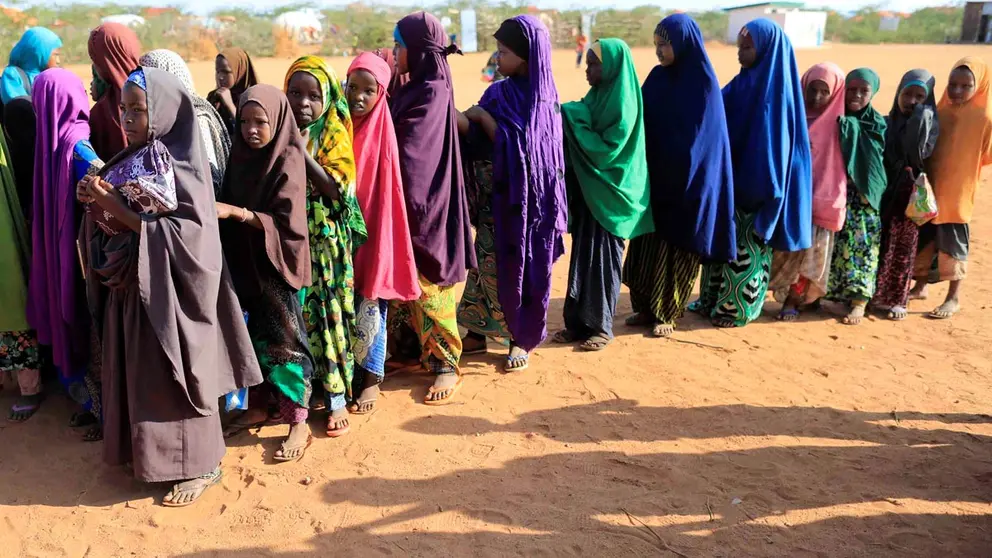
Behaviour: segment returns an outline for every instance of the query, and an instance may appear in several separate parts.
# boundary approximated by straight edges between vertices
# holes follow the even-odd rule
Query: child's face
[[[353,118],[360,118],[366,116],[375,106],[379,100],[380,92],[380,88],[378,83],[374,76],[369,72],[365,70],[357,69],[348,76],[347,91],[347,98],[349,105],[350,113]]]
[[[597,87],[602,81],[602,62],[594,51],[590,50],[587,55],[586,60],[587,63],[586,74],[587,81],[591,87]]]
[[[947,94],[950,101],[954,104],[962,104],[966,103],[972,99],[976,92],[976,82],[974,74],[966,67],[960,67],[955,69],[950,73],[947,89]]]
[[[862,110],[869,105],[873,94],[872,87],[869,83],[861,79],[854,78],[847,81],[845,95],[846,108],[848,112],[857,112]]]
[[[215,80],[217,88],[224,88],[229,89],[233,86],[234,78],[233,70],[228,60],[222,56],[217,56],[215,60]]]
[[[395,69],[398,74],[404,74],[409,72],[408,61],[408,49],[399,45],[397,42],[394,47],[394,51]]]
[[[242,107],[240,125],[242,136],[247,144],[253,149],[261,149],[267,146],[272,140],[272,129],[267,115],[262,106],[255,102],[249,102]]]
[[[912,113],[916,106],[925,102],[927,97],[927,91],[923,88],[917,85],[910,85],[902,90],[899,95],[897,101],[898,106],[901,112],[907,115]]]
[[[508,77],[522,75],[526,70],[527,63],[499,41],[497,41],[497,71],[502,75]]]
[[[669,41],[655,34],[654,38],[654,42],[656,50],[656,55],[661,66],[666,67],[671,66],[675,61],[675,57],[672,45]]]
[[[52,51],[49,59],[47,64],[47,68],[53,68],[61,66],[61,48],[57,48]]]
[[[750,35],[743,31],[738,36],[737,40],[738,52],[738,59],[741,66],[746,69],[752,67],[756,61],[757,54],[753,39]]]
[[[309,125],[323,114],[324,102],[323,93],[319,81],[310,73],[301,71],[293,74],[290,79],[287,90],[287,96],[298,127],[302,128]]]
[[[129,145],[137,146],[147,143],[149,123],[146,92],[133,83],[127,82],[122,91],[120,108],[123,128]]]
[[[829,103],[830,97],[830,90],[828,85],[822,80],[813,80],[808,85],[805,91],[805,103],[808,112],[815,113],[819,113],[823,111]]]

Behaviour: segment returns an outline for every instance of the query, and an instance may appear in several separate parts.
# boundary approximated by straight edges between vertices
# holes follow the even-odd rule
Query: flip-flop
[[[632,327],[645,327],[653,325],[657,320],[649,314],[643,313],[635,313],[625,318],[625,325]]]
[[[18,423],[23,423],[29,420],[40,408],[41,402],[33,404],[25,405],[20,405],[16,404],[12,405],[8,419],[9,422]],[[17,414],[19,415],[23,413],[28,413],[22,417],[24,418],[15,418],[14,415]]]
[[[601,351],[607,347],[611,342],[611,340],[600,334],[596,334],[586,339],[583,343],[579,345],[579,348],[585,351],[594,352]]]
[[[506,372],[516,372],[526,370],[529,366],[529,353],[524,353],[523,355],[511,356],[507,354],[504,370]]]
[[[462,339],[463,347],[462,356],[469,356],[485,354],[488,352],[488,349],[486,341],[482,341],[480,346],[473,349],[464,349],[465,341],[468,337]]]
[[[783,309],[778,315],[776,319],[779,321],[790,322],[788,321],[793,321],[800,316],[801,312],[798,308],[792,308],[790,309]],[[793,319],[786,319],[791,318]]]
[[[81,411],[79,412],[74,412],[70,418],[69,423],[69,428],[77,428],[94,425],[97,421],[96,417],[90,411]]]
[[[364,394],[365,388],[356,401],[350,405],[348,410],[351,414],[362,415],[369,414],[374,411],[378,400],[378,395],[374,398],[364,401],[361,400],[362,394]],[[361,406],[364,404],[369,404],[368,408],[364,411]]]
[[[328,426],[325,431],[326,435],[330,438],[336,438],[341,437],[349,433],[350,429],[350,420],[343,428],[333,429],[330,428],[330,424],[333,420],[333,417],[329,416],[328,419]]]
[[[268,419],[261,421],[249,423],[245,422],[240,422],[235,418],[223,431],[223,436],[225,439],[229,439],[254,428],[261,428],[268,425],[270,419]]]
[[[457,382],[453,385],[443,389],[437,389],[432,385],[424,399],[424,404],[430,406],[443,406],[451,403],[454,397],[460,389],[463,382],[463,378],[459,376]],[[432,400],[431,395],[447,390],[448,395],[441,399]]]
[[[285,453],[288,450],[302,449],[300,455],[293,457],[289,457],[274,455],[272,460],[279,462],[285,462],[298,461],[302,459],[313,442],[313,435],[309,434],[306,442],[303,446],[287,447],[283,444],[281,448]]]
[[[186,502],[177,504],[167,501],[163,496],[162,505],[165,507],[185,507],[197,502],[206,490],[219,483],[223,476],[223,471],[219,468],[213,472],[193,480],[201,480],[199,479],[209,480],[209,482],[195,489],[199,491],[194,498]],[[177,495],[181,492],[176,490],[181,483],[177,483],[165,496],[175,493]]]
[[[96,425],[89,428],[84,434],[82,438],[83,442],[97,442],[102,441],[104,437],[102,427],[101,425]]]
[[[675,324],[656,323],[652,328],[651,332],[653,337],[660,338],[668,338],[673,334],[675,330]]]
[[[551,342],[558,344],[569,344],[577,342],[579,340],[577,335],[573,332],[567,329],[562,329],[555,333],[552,337]]]

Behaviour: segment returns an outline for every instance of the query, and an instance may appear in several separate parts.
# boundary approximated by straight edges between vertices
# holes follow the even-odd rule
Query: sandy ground
[[[0,556],[80,556],[291,557],[344,552],[367,556],[988,556],[992,547],[992,350],[988,330],[992,324],[991,220],[980,210],[973,223],[971,275],[963,290],[964,311],[951,321],[930,321],[921,316],[940,301],[945,288],[931,290],[931,301],[912,303],[910,319],[897,325],[874,317],[858,328],[839,325],[836,306],[788,326],[773,320],[778,305],[769,301],[762,319],[742,330],[716,330],[697,317],[686,318],[672,341],[659,341],[619,325],[615,342],[603,353],[589,354],[550,345],[536,350],[528,372],[502,375],[498,345],[490,356],[465,359],[466,384],[455,405],[436,409],[419,404],[430,378],[420,375],[390,378],[375,414],[353,418],[352,434],[335,441],[319,437],[303,461],[275,466],[270,459],[287,427],[272,427],[234,440],[224,461],[226,478],[195,507],[173,511],[156,505],[167,486],[145,486],[101,463],[99,446],[85,444],[65,425],[71,409],[61,396],[53,396],[40,414],[25,425],[0,425]],[[876,105],[887,112],[898,77],[909,67],[928,67],[943,78],[957,57],[977,53],[992,61],[992,49],[949,46],[901,47],[835,47],[799,53],[801,66],[832,59],[846,68],[867,64],[881,71],[883,88]],[[485,54],[452,59],[459,107],[468,107],[485,88],[478,78]],[[563,100],[577,99],[585,90],[583,75],[570,67],[571,53],[555,53],[556,75]],[[557,264],[549,327],[560,328],[567,260]],[[735,50],[716,47],[710,52],[723,81],[735,72]],[[280,84],[288,60],[258,62],[264,80]],[[654,63],[651,50],[635,53],[642,77]],[[210,64],[194,65],[202,91],[210,86]],[[622,294],[617,323],[630,312],[627,293]],[[977,206],[992,204],[987,184]],[[348,61],[332,61],[343,72]]]

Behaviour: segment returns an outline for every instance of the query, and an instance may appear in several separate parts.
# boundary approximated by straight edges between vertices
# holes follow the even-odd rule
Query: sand
[[[616,341],[603,353],[589,354],[550,345],[535,350],[530,370],[509,376],[500,372],[501,348],[491,344],[491,356],[465,358],[466,383],[455,405],[435,409],[419,404],[431,379],[420,374],[390,378],[374,414],[353,418],[352,434],[338,440],[319,437],[302,461],[275,466],[270,459],[287,427],[273,427],[234,439],[224,461],[226,479],[193,507],[175,511],[156,505],[167,487],[142,485],[101,462],[99,445],[83,444],[66,425],[71,406],[56,395],[25,425],[0,424],[0,556],[73,556],[298,557],[314,555],[402,556],[988,556],[992,547],[992,356],[988,332],[992,324],[992,219],[980,210],[973,223],[971,274],[963,289],[963,311],[951,321],[931,321],[922,316],[942,300],[944,286],[931,290],[931,300],[911,303],[909,320],[896,324],[872,316],[860,327],[841,326],[837,306],[786,325],[773,319],[780,305],[769,301],[762,319],[741,330],[717,330],[693,315],[682,322],[672,341],[655,340],[619,324]],[[897,80],[909,67],[926,66],[943,77],[958,57],[976,53],[992,61],[992,48],[955,46],[877,47],[835,46],[799,54],[801,66],[832,59],[846,68],[865,64],[880,70],[883,87],[877,106],[887,112]],[[485,88],[478,76],[486,55],[452,58],[459,107],[467,108]],[[582,72],[571,68],[572,53],[559,52],[554,60],[563,101],[579,98],[585,90]],[[567,259],[557,264],[549,326],[560,328]],[[710,52],[723,81],[735,72],[735,50],[716,46]],[[287,60],[257,62],[264,80],[280,84]],[[201,89],[208,89],[211,71],[209,63],[193,65]],[[642,77],[654,63],[650,49],[635,52]],[[630,311],[626,292],[618,309],[618,325]],[[987,183],[976,206],[992,205]],[[9,389],[0,401],[5,410],[12,398]],[[332,61],[343,72],[348,61]]]

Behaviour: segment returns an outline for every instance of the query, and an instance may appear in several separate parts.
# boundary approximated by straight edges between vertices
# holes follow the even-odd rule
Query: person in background
[[[491,55],[482,71],[481,79],[485,82],[490,83],[498,82],[506,78],[498,71],[499,51],[496,51]]]
[[[5,105],[15,98],[30,97],[33,83],[38,74],[47,69],[61,66],[61,54],[62,40],[52,31],[43,27],[33,27],[26,30],[10,52],[9,63],[0,76],[0,100]]]
[[[803,75],[802,82],[807,118],[812,158],[813,196],[813,225],[812,246],[807,250],[788,252],[778,251],[774,253],[769,287],[778,301],[785,301],[777,319],[784,321],[794,321],[799,318],[801,305],[815,303],[827,293],[834,247],[835,234],[844,226],[847,201],[847,170],[841,149],[839,119],[845,114],[845,73],[834,63],[822,63],[813,66]]]
[[[577,69],[581,67],[583,56],[586,51],[588,43],[588,39],[579,29],[575,29],[574,32],[576,44],[576,67]]]
[[[143,67],[152,67],[162,69],[177,77],[193,100],[200,135],[211,170],[212,183],[215,195],[219,194],[230,155],[231,140],[226,124],[212,105],[197,94],[190,71],[184,60],[175,52],[164,49],[156,49],[141,56],[140,63]]]
[[[232,46],[221,51],[215,58],[215,78],[216,88],[207,94],[206,100],[216,109],[227,125],[229,134],[233,138],[236,134],[236,120],[237,106],[243,93],[249,88],[259,83],[255,70],[250,57],[244,49]]]
[[[586,75],[590,88],[583,99],[562,105],[570,229],[572,239],[567,291],[564,307],[565,327],[552,337],[555,343],[580,343],[581,350],[596,351],[604,349],[613,339],[613,320],[620,289],[623,256],[625,241],[654,231],[645,147],[642,94],[629,46],[620,39],[603,39],[593,44],[587,55]]]
[[[901,80],[887,118],[884,160],[888,186],[881,203],[882,231],[876,289],[870,305],[887,313],[889,320],[902,320],[906,318],[910,286],[919,237],[919,227],[905,215],[917,179],[928,170],[929,160],[938,140],[939,129],[934,91],[935,77],[926,70],[916,69],[905,74]]]
[[[879,211],[881,200],[887,186],[884,157],[886,123],[883,116],[870,104],[880,85],[876,72],[866,68],[858,68],[845,77],[845,116],[840,119],[840,147],[845,160],[848,179],[846,215],[843,228],[836,234],[826,299],[848,304],[849,312],[842,322],[849,325],[857,325],[863,320],[867,303],[874,294],[882,227]]]
[[[397,71],[395,62],[393,49],[385,48],[378,48],[373,52],[386,62],[389,67],[391,72],[391,76],[387,90],[387,100],[391,103],[397,91],[409,81],[409,73],[401,73]]]
[[[90,205],[80,233],[81,258],[85,261],[91,304],[102,330],[104,389],[104,460],[111,465],[133,464],[134,477],[147,483],[176,482],[161,503],[170,507],[188,506],[221,480],[220,462],[226,452],[217,401],[225,393],[263,381],[222,256],[210,183],[210,171],[198,134],[192,100],[176,77],[155,68],[140,68],[129,75],[121,93],[122,117],[129,146],[102,168],[100,174],[80,180],[75,191],[79,201]],[[150,212],[120,192],[150,189],[175,202],[175,210]]]
[[[453,84],[446,56],[459,52],[453,45],[447,47],[442,25],[436,17],[423,11],[401,18],[395,29],[397,71],[401,74],[409,72],[411,80],[398,91],[391,108],[398,145],[405,200],[422,295],[415,303],[397,304],[391,318],[393,324],[407,324],[419,342],[420,364],[435,375],[435,380],[424,400],[427,405],[449,404],[463,383],[459,366],[462,348],[456,317],[457,302],[455,286],[466,279],[467,269],[476,267],[467,199],[465,193],[457,130],[458,112],[454,106]]]
[[[106,92],[95,102],[90,116],[92,145],[101,159],[108,160],[124,149],[127,143],[120,116],[120,103],[121,89],[129,73],[139,65],[141,45],[134,31],[125,25],[114,23],[105,23],[94,29],[89,36],[88,51],[97,75],[107,84]]]
[[[82,207],[75,202],[74,190],[78,181],[97,172],[104,165],[90,142],[90,106],[81,80],[69,70],[54,68],[40,74],[33,85],[32,101],[37,117],[31,232],[32,245],[27,310],[28,322],[37,333],[39,343],[50,348],[58,377],[69,396],[81,409],[69,420],[72,426],[92,425],[99,416],[100,406],[99,376],[93,374],[91,354],[95,339],[91,335],[91,315],[88,311],[85,285],[77,251],[77,230],[83,216]],[[97,429],[87,432],[86,440],[100,440],[101,432]]]
[[[919,250],[915,262],[914,277],[916,281],[910,298],[926,299],[927,282],[950,281],[944,302],[928,314],[933,319],[949,319],[960,310],[959,290],[966,276],[970,237],[969,225],[973,217],[975,197],[983,167],[992,164],[992,111],[989,68],[984,60],[974,57],[965,57],[957,62],[950,73],[947,86],[938,106],[937,115],[941,130],[929,167],[938,210],[938,216],[919,230]]]
[[[738,57],[742,70],[723,90],[734,171],[734,198],[738,256],[731,263],[704,265],[700,281],[700,297],[688,308],[710,318],[716,327],[743,327],[760,316],[768,287],[773,249],[790,252],[808,249],[812,241],[812,179],[810,146],[801,82],[792,45],[780,27],[769,19],[757,19],[747,24],[738,35]]]
[[[656,231],[631,240],[623,270],[623,281],[629,287],[634,314],[625,321],[629,326],[650,327],[655,337],[670,337],[688,304],[702,260],[724,262],[736,257],[732,162],[720,85],[705,49],[702,32],[692,17],[676,14],[663,19],[655,29],[654,38],[659,65],[652,70],[643,85],[646,149],[652,210]]]
[[[564,165],[561,116],[551,68],[551,44],[548,29],[535,17],[524,15],[505,20],[495,34],[499,50],[499,73],[508,78],[489,87],[478,104],[460,116],[463,150],[468,156],[467,184],[476,227],[475,249],[479,267],[470,271],[458,312],[458,323],[469,331],[462,341],[465,354],[486,353],[487,338],[503,339],[511,343],[504,368],[508,373],[528,368],[530,352],[545,340],[553,263],[564,253],[563,236],[567,228],[567,202],[563,177]]]
[[[312,285],[305,288],[303,312],[311,351],[314,358],[316,379],[323,384],[326,408],[331,412],[325,433],[330,437],[340,437],[350,430],[347,406],[354,399],[353,386],[355,361],[352,349],[352,336],[356,329],[355,282],[353,251],[367,239],[366,226],[356,198],[356,170],[352,142],[352,123],[347,103],[338,78],[332,69],[316,56],[304,56],[291,65],[285,78],[285,90],[298,127],[307,141],[306,162],[308,187],[306,204],[312,272]]]
[[[35,143],[37,122],[31,97],[18,97],[3,105],[4,121],[4,129],[8,147],[9,161],[16,183],[16,188],[21,212],[30,231],[31,209],[33,201],[33,186]]]
[[[392,70],[384,60],[371,53],[363,53],[354,60],[348,70],[347,94],[350,113],[354,123],[354,138],[353,145],[357,175],[356,194],[366,225],[368,238],[356,251],[354,257],[356,303],[356,323],[352,338],[352,349],[357,367],[355,392],[357,396],[349,410],[357,414],[368,414],[374,409],[379,393],[379,384],[384,380],[387,349],[387,312],[390,301],[409,302],[418,300],[421,296],[403,188],[398,147],[387,99]]]
[[[240,128],[234,138],[231,157],[217,209],[224,255],[231,268],[234,285],[243,310],[248,313],[248,328],[266,383],[250,391],[248,409],[230,424],[224,436],[229,437],[249,428],[279,421],[290,424],[289,434],[275,454],[276,462],[300,459],[313,441],[307,421],[315,366],[308,341],[302,306],[306,287],[311,285],[311,251],[308,243],[306,143],[296,125],[289,102],[282,90],[268,85],[250,87],[242,96],[237,116]],[[276,413],[270,413],[270,401],[278,407]]]

